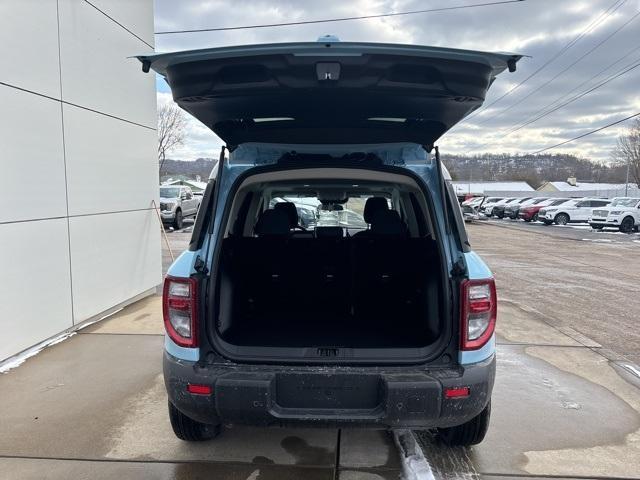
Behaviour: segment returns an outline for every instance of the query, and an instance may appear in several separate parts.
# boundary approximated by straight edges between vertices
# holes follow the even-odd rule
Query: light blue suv
[[[380,428],[435,428],[451,446],[480,443],[487,431],[495,369],[496,290],[490,270],[470,248],[460,211],[435,143],[450,128],[480,106],[498,73],[514,69],[521,56],[419,46],[339,42],[321,38],[318,42],[229,47],[141,56],[143,71],[155,70],[166,79],[178,104],[210,128],[226,143],[203,198],[189,247],[170,268],[164,284],[163,310],[166,329],[164,367],[171,423],[178,438],[193,441],[214,438],[224,425],[314,425]],[[299,206],[316,209],[318,222],[304,227],[298,217]]]

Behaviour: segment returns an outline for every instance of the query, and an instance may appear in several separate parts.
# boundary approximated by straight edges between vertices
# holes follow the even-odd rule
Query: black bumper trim
[[[490,400],[495,376],[495,356],[471,366],[432,370],[422,367],[378,369],[369,367],[354,368],[284,367],[271,366],[255,367],[235,365],[212,365],[203,367],[191,362],[180,360],[164,352],[164,378],[170,401],[187,416],[203,423],[212,424],[222,423],[270,426],[312,425],[369,427],[374,428],[420,428],[447,427],[462,424],[479,414]],[[469,386],[471,394],[468,398],[445,399],[443,393],[447,387]],[[209,385],[213,390],[213,395],[196,395],[188,393],[186,388],[189,383]]]

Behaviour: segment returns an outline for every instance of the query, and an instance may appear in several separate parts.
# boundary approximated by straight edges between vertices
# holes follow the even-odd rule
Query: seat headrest
[[[298,226],[299,220],[297,209],[294,203],[290,202],[280,202],[274,205],[274,210],[280,210],[285,212],[289,220],[290,229]]]
[[[408,232],[406,225],[401,219],[397,211],[393,210],[382,210],[376,213],[371,224],[371,232],[373,235],[388,236],[406,236]]]
[[[254,230],[257,235],[262,237],[267,236],[288,236],[290,233],[290,229],[289,218],[283,209],[276,210],[274,209],[270,209],[263,212],[256,223]]]
[[[387,200],[383,197],[371,197],[367,199],[365,205],[363,215],[365,222],[371,224],[374,217],[377,212],[381,211],[388,210],[388,205]]]
[[[315,234],[316,238],[344,238],[344,231],[342,227],[336,226],[326,226],[322,227],[315,227]]]

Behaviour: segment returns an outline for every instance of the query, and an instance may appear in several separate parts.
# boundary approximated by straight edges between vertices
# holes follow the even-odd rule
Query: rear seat
[[[390,322],[396,315],[410,314],[424,294],[424,269],[435,264],[435,246],[430,239],[408,238],[406,228],[395,211],[385,210],[386,219],[372,225],[370,236],[344,238],[331,228],[314,238],[299,238],[290,235],[287,222],[283,222],[283,211],[266,210],[256,226],[257,237],[229,237],[223,242],[224,260],[236,288],[234,296],[239,303],[236,307],[243,316],[275,317],[298,311],[301,321],[308,314],[329,315],[340,318],[355,317],[362,318],[387,316]]]

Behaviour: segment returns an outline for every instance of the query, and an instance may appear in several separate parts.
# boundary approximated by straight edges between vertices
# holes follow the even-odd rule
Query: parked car
[[[505,212],[507,207],[515,205],[519,205],[523,202],[530,199],[532,197],[526,197],[522,198],[515,198],[508,202],[503,203],[499,203],[494,206],[492,210],[492,214],[497,217],[501,219],[505,217]]]
[[[594,209],[588,221],[593,229],[600,230],[606,227],[612,227],[617,228],[624,233],[631,233],[639,230],[640,222],[640,198],[624,197],[618,197],[613,199],[608,206]]]
[[[311,228],[315,226],[317,222],[317,210],[309,206],[296,204],[297,214],[298,212],[299,224],[304,228]]]
[[[408,45],[345,43],[323,40],[319,43],[296,43],[216,48],[140,56],[144,71],[154,70],[168,82],[176,102],[213,130],[231,148],[228,159],[223,153],[204,194],[203,213],[197,217],[190,246],[172,265],[164,282],[163,307],[165,328],[164,379],[168,394],[169,417],[176,436],[191,441],[210,439],[226,424],[346,426],[353,427],[435,429],[450,446],[480,443],[488,428],[495,371],[496,286],[489,268],[470,249],[457,199],[435,144],[440,136],[480,105],[498,73],[513,69],[521,56]],[[350,198],[365,199],[362,231],[346,237],[343,226],[316,226],[314,235],[290,230],[290,220],[283,208],[268,208],[273,195],[307,196],[311,190],[323,207],[320,213],[339,213]]]
[[[477,207],[481,205],[484,201],[486,197],[480,196],[476,197],[474,197],[464,201],[460,204],[463,206]]]
[[[591,213],[594,208],[606,206],[611,202],[611,200],[592,198],[584,198],[567,201],[557,206],[550,207],[546,207],[540,210],[538,214],[541,221],[547,225],[554,223],[558,225],[566,225],[570,223],[586,223],[591,215]]]
[[[165,225],[170,225],[177,229],[183,228],[183,219],[196,216],[202,200],[202,196],[197,196],[193,194],[190,187],[186,186],[160,186],[160,212],[162,220]]]
[[[500,211],[503,216],[504,210],[505,205],[517,199],[513,197],[511,198],[506,198],[485,207],[485,213],[488,217],[497,216],[497,212]]]
[[[492,213],[493,206],[502,201],[507,200],[502,197],[487,197],[484,202],[479,206],[479,211],[489,217],[493,214]]]
[[[538,221],[539,212],[542,208],[549,207],[553,207],[564,203],[570,200],[569,198],[552,198],[543,201],[536,204],[531,204],[523,206],[519,209],[518,214],[518,218],[520,218],[527,222]]]
[[[505,207],[504,217],[514,219],[518,219],[518,214],[521,208],[530,205],[535,205],[544,202],[548,197],[537,197],[535,198],[531,198],[510,204]]]

